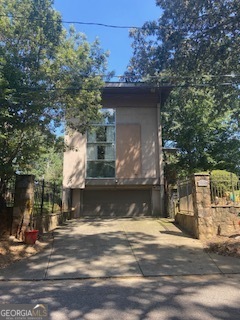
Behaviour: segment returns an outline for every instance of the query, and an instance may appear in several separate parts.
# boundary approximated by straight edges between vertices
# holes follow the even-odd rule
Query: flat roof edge
[[[158,89],[165,88],[169,88],[169,86],[167,84],[166,86],[156,85],[144,82],[105,82],[104,88],[139,88],[154,88]]]

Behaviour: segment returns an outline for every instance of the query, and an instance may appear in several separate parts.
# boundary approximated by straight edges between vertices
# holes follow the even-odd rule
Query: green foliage
[[[224,195],[228,192],[230,193],[237,188],[237,187],[239,180],[236,174],[229,172],[225,170],[213,170],[211,173],[211,181],[212,187],[223,195]]]
[[[34,178],[39,181],[43,179],[50,183],[55,183],[58,185],[62,185],[63,158],[64,144],[63,137],[58,137],[60,138],[56,138],[52,145],[48,147],[44,145],[41,148],[41,152],[38,158],[33,161],[26,163],[25,161],[25,165],[20,172],[22,174],[32,174],[36,177]]]
[[[233,111],[229,110],[219,112],[221,101],[219,102],[214,94],[215,90],[212,88],[199,89],[195,88],[181,88],[173,90],[165,107],[162,114],[163,120],[163,137],[164,141],[175,141],[175,145],[178,149],[178,170],[183,170],[187,173],[192,173],[198,171],[205,171],[212,170],[217,168],[221,169],[228,168],[236,172],[239,168],[239,155],[240,141],[237,132],[239,131]]]
[[[101,90],[104,84],[101,75],[106,71],[106,58],[108,54],[102,51],[97,40],[91,45],[86,41],[86,36],[80,33],[76,33],[73,27],[71,27],[69,33],[65,33],[65,39],[61,46],[57,48],[56,59],[54,62],[50,61],[47,69],[51,71],[51,76],[54,81],[55,95],[56,100],[60,103],[65,112],[66,129],[71,129],[84,132],[89,128],[91,122],[96,121],[100,116],[99,111],[101,107]],[[64,88],[68,90],[63,90]]]
[[[239,112],[240,108],[239,101],[239,77],[240,71],[239,56],[240,38],[239,34],[240,24],[240,2],[236,0],[174,0],[170,1],[158,0],[157,4],[163,11],[161,17],[156,21],[145,22],[142,29],[132,30],[130,35],[133,39],[133,56],[130,62],[128,70],[125,75],[129,80],[146,80],[156,85],[171,86],[172,90],[169,100],[163,111],[163,125],[164,143],[174,142],[179,151],[178,158],[178,169],[189,173],[201,170],[223,169],[227,168],[232,171],[239,173],[240,169],[239,155],[240,147]]]
[[[62,202],[62,183],[56,182],[57,181],[52,182],[41,179],[35,183],[34,205],[33,210],[33,215],[37,216],[38,215],[50,214],[51,213],[58,212],[61,210]]]
[[[171,76],[174,77],[188,77],[187,81],[194,76],[195,80],[211,74],[215,76],[219,76],[223,74],[236,73],[239,68],[238,51],[240,38],[236,35],[239,35],[240,13],[240,4],[238,0],[173,0],[171,1],[159,0],[155,2],[163,11],[161,17],[156,21],[150,21],[145,23],[141,29],[133,29],[130,34],[133,39],[133,57],[130,63],[130,75],[138,77],[142,78],[148,75],[156,75],[160,72],[162,76],[166,77],[168,82]]]
[[[67,128],[73,128],[83,133],[88,127],[91,120],[97,118],[101,102],[100,95],[103,84],[101,76],[106,67],[107,54],[102,51],[97,40],[93,44],[89,44],[84,36],[76,33],[72,27],[69,32],[63,30],[60,14],[53,9],[51,0],[0,0],[0,32],[1,36],[0,61],[0,185],[17,171],[24,171],[50,147],[55,139],[54,129],[65,120]]]
[[[224,170],[213,170],[211,173],[211,178],[217,181],[231,180],[235,186],[236,186],[238,182],[238,178],[237,175],[231,172]]]

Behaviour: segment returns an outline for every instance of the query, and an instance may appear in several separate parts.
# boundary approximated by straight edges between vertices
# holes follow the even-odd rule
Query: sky
[[[124,26],[142,26],[144,22],[156,19],[160,16],[160,8],[155,5],[155,0],[54,0],[54,8],[61,13],[63,20],[68,21],[73,21],[90,22]],[[129,37],[129,29],[116,29],[97,26],[93,26],[79,25],[75,24],[76,30],[82,32],[86,35],[89,42],[93,42],[97,38],[99,38],[101,46],[105,51],[110,50],[110,56],[108,60],[108,67],[109,71],[115,71],[115,75],[122,75],[126,69],[129,61],[132,55],[132,50],[131,45],[132,41]],[[65,28],[69,28],[69,24],[65,24]]]

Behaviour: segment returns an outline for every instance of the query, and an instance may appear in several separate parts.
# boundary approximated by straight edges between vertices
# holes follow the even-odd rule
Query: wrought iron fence
[[[33,215],[41,215],[49,213],[53,213],[61,211],[62,207],[62,186],[58,184],[48,182],[44,180],[39,181],[35,181],[34,190],[34,200]],[[9,180],[5,187],[4,186],[4,191],[2,195],[2,198],[4,202],[4,207],[14,207],[15,189],[15,178]]]
[[[218,179],[211,178],[210,189],[211,187],[211,198],[212,204],[219,205],[240,205],[240,180],[232,177],[230,175],[229,179],[222,180]]]
[[[34,194],[34,200],[33,215],[41,215],[45,214],[58,212],[62,210],[62,186],[55,183],[46,182],[45,180],[40,180],[42,181],[35,181]]]
[[[2,198],[4,202],[4,206],[8,207],[12,207],[14,206],[15,188],[15,178],[11,178],[6,184],[6,186],[4,183],[4,189],[2,194]]]

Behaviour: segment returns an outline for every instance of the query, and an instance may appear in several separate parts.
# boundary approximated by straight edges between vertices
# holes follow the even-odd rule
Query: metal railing
[[[2,198],[4,202],[4,206],[8,207],[12,207],[14,206],[15,188],[15,178],[12,178],[4,185],[4,189],[2,194]]]
[[[62,210],[62,186],[55,183],[46,182],[45,180],[40,180],[42,181],[35,181],[34,192],[34,198],[33,215],[40,215],[58,212]]]
[[[44,179],[39,181],[35,181],[34,188],[34,198],[33,215],[41,215],[45,214],[58,212],[62,210],[62,185],[45,181]],[[2,195],[2,198],[4,202],[4,207],[14,207],[15,191],[15,178],[9,180],[5,187],[4,186],[4,191]]]
[[[230,176],[229,179],[225,179],[223,180],[211,178],[210,189],[211,187],[211,200],[212,204],[219,205],[240,205],[240,181]]]

